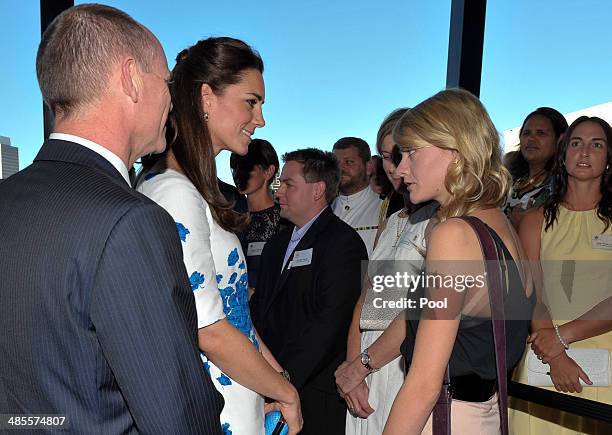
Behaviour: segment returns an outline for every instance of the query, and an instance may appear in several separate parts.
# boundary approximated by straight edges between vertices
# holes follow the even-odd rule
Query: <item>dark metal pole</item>
[[[479,97],[480,91],[485,23],[486,7],[486,0],[452,0],[447,73],[447,87],[461,87]]]
[[[41,35],[42,35],[51,22],[62,12],[75,5],[73,0],[40,0]],[[44,139],[46,140],[51,132],[53,131],[54,119],[53,113],[47,105],[43,102]]]

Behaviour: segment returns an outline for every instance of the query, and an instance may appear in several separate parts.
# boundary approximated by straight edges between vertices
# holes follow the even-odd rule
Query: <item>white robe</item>
[[[383,201],[369,186],[362,190],[352,195],[340,195],[333,201],[332,208],[334,214],[353,227],[358,233],[364,242],[368,253],[369,258],[373,249],[375,237],[378,229],[378,223],[380,208]]]

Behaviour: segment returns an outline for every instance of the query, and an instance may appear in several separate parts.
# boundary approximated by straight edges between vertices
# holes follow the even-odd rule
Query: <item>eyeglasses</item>
[[[425,146],[409,148],[408,150],[404,151],[403,152],[407,153],[410,160],[411,159],[412,160],[416,152],[421,149],[434,147],[432,146],[434,145],[427,145]]]

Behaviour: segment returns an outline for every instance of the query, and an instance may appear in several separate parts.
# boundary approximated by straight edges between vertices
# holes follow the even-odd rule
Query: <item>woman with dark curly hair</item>
[[[612,404],[612,389],[609,384],[595,386],[586,366],[582,368],[574,352],[595,349],[606,349],[598,356],[592,353],[591,362],[601,359],[602,369],[610,370],[609,352],[612,348],[612,322],[609,310],[601,307],[612,295],[612,224],[612,131],[608,123],[600,118],[581,116],[569,127],[561,144],[553,172],[556,188],[543,207],[529,211],[521,222],[519,234],[529,259],[541,263],[543,281],[542,294],[534,317],[530,342],[535,354],[528,351],[520,371],[520,381],[541,386],[549,385],[559,391],[572,393],[576,396]],[[512,422],[517,434],[546,434],[611,433],[612,426],[534,404],[516,401]],[[530,371],[534,364],[536,355],[547,367],[542,371],[548,373],[549,378],[545,384],[537,380]]]

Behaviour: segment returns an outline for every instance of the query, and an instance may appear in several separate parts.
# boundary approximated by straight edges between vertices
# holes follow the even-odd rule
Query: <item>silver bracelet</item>
[[[563,338],[560,333],[558,325],[554,324],[554,329],[558,339],[565,349],[566,350],[570,349],[569,348],[569,346],[567,343]]]

